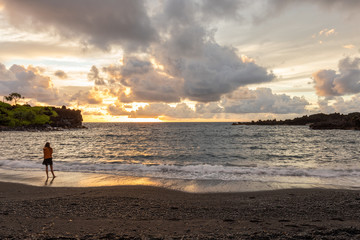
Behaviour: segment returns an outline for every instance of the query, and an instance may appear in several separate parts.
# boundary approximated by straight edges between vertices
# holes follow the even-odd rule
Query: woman
[[[53,150],[50,146],[50,143],[48,142],[47,141],[43,149],[44,155],[44,160],[42,164],[45,165],[46,165],[46,172],[47,178],[49,178],[48,173],[48,165],[50,165],[51,172],[53,176],[53,178],[57,177],[54,175],[53,168],[52,156]]]

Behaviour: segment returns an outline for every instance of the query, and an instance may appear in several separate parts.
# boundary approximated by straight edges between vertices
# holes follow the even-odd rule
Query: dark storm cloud
[[[158,18],[167,23],[164,31],[167,33],[163,39],[162,43],[153,46],[152,51],[153,55],[160,64],[164,66],[164,71],[168,74],[182,83],[182,88],[179,92],[181,99],[187,99],[195,101],[204,102],[218,101],[222,95],[229,93],[237,89],[238,87],[250,84],[268,82],[276,78],[272,73],[268,73],[267,69],[259,66],[253,62],[244,62],[234,48],[219,45],[215,40],[213,30],[208,27],[203,21],[203,15],[214,16],[214,11],[219,11],[223,14],[236,14],[237,10],[242,2],[230,1],[216,1],[217,10],[208,5],[213,1],[189,1],[167,0]]]
[[[242,86],[273,81],[275,77],[271,72],[251,61],[244,61],[239,55],[235,48],[219,45],[214,38],[213,33],[202,20],[201,7],[204,7],[203,11],[212,11],[208,5],[212,1],[190,1],[168,0],[162,5],[163,9],[159,9],[159,13],[154,18],[162,37],[160,42],[154,42],[148,50],[147,55],[141,57],[126,53],[123,60],[123,65],[102,67],[103,71],[109,75],[109,79],[116,81],[125,87],[131,89],[131,94],[120,93],[119,100],[123,102],[177,102],[188,99],[193,101],[206,102],[219,101],[222,95],[230,93]],[[239,7],[233,0],[216,4],[224,14],[230,11],[230,6]],[[153,65],[153,60],[164,68],[160,70]]]
[[[80,37],[82,40],[101,48],[106,49],[113,44],[121,45],[127,48],[134,49],[146,46],[152,41],[157,38],[157,34],[151,24],[151,20],[147,14],[143,1],[137,0],[104,0],[100,1],[96,0],[34,0],[30,1],[26,0],[1,0],[4,5],[4,11],[13,25],[29,30],[44,31],[54,31],[64,37],[76,39]]]
[[[206,102],[216,101],[220,100],[221,96],[225,94],[230,93],[240,87],[250,84],[266,82],[273,80],[275,76],[264,68],[257,65],[253,62],[245,62],[236,54],[235,49],[221,46],[211,41],[201,42],[201,50],[197,57],[189,58],[187,54],[187,50],[175,49],[170,48],[179,45],[168,45],[167,51],[163,52],[159,51],[162,55],[158,58],[170,75],[175,76],[183,80],[183,85],[182,98],[186,98],[193,101]],[[179,54],[169,54],[173,51],[177,51]]]
[[[152,70],[152,65],[150,61],[144,60],[139,59],[135,57],[129,57],[124,60],[124,64],[121,68],[121,74],[124,78],[125,77],[136,75],[141,75],[146,74]]]
[[[54,88],[51,80],[48,76],[41,75],[42,69],[30,66],[27,68],[17,65],[12,65],[8,70],[4,65],[0,63],[0,95],[7,95],[13,92],[17,92],[26,98],[32,98],[44,103],[60,105],[65,104],[60,98],[58,90]]]
[[[334,70],[321,70],[313,74],[314,83],[317,95],[322,96],[339,96],[349,94],[353,94],[360,93],[360,58],[356,58],[352,59],[347,57],[347,58],[340,60],[338,65],[339,73]]]

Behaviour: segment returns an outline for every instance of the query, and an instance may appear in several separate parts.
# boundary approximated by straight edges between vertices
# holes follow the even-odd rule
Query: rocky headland
[[[308,125],[312,129],[332,129],[355,130],[360,130],[360,112],[355,112],[346,115],[338,113],[329,114],[325,114],[321,113],[307,116],[307,115],[300,117],[292,119],[282,120],[263,120],[248,122],[243,122],[233,123],[233,125]]]
[[[51,117],[51,121],[50,125],[51,127],[70,128],[83,128],[82,123],[83,119],[80,110],[76,110],[68,109],[64,106],[61,108],[52,108],[57,114],[57,116],[55,116]]]
[[[67,129],[83,128],[82,123],[83,119],[80,110],[67,109],[65,105],[60,108],[56,107],[42,107],[38,106],[32,107],[29,105],[11,105],[0,101],[0,131],[53,131]]]

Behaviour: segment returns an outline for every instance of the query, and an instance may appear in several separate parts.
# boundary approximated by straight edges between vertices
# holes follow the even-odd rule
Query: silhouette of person
[[[48,142],[47,141],[43,149],[44,156],[44,160],[42,164],[45,165],[46,165],[46,172],[47,178],[49,178],[48,173],[48,165],[50,165],[51,172],[54,178],[56,177],[53,170],[53,165],[52,156],[53,150],[50,146],[50,143]]]

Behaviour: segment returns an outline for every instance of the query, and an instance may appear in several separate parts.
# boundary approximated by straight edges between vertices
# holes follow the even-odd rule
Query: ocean
[[[328,130],[312,130],[305,126],[234,126],[229,123],[83,123],[88,128],[84,129],[44,132],[0,132],[0,180],[8,180],[36,185],[44,184],[41,179],[45,177],[42,151],[45,142],[50,142],[54,152],[53,156],[55,172],[58,176],[52,186],[92,186],[137,184],[158,186],[190,192],[228,192],[266,190],[286,188],[311,187],[355,189],[360,188],[360,131]],[[67,177],[72,176],[71,181],[61,181],[62,175]]]

